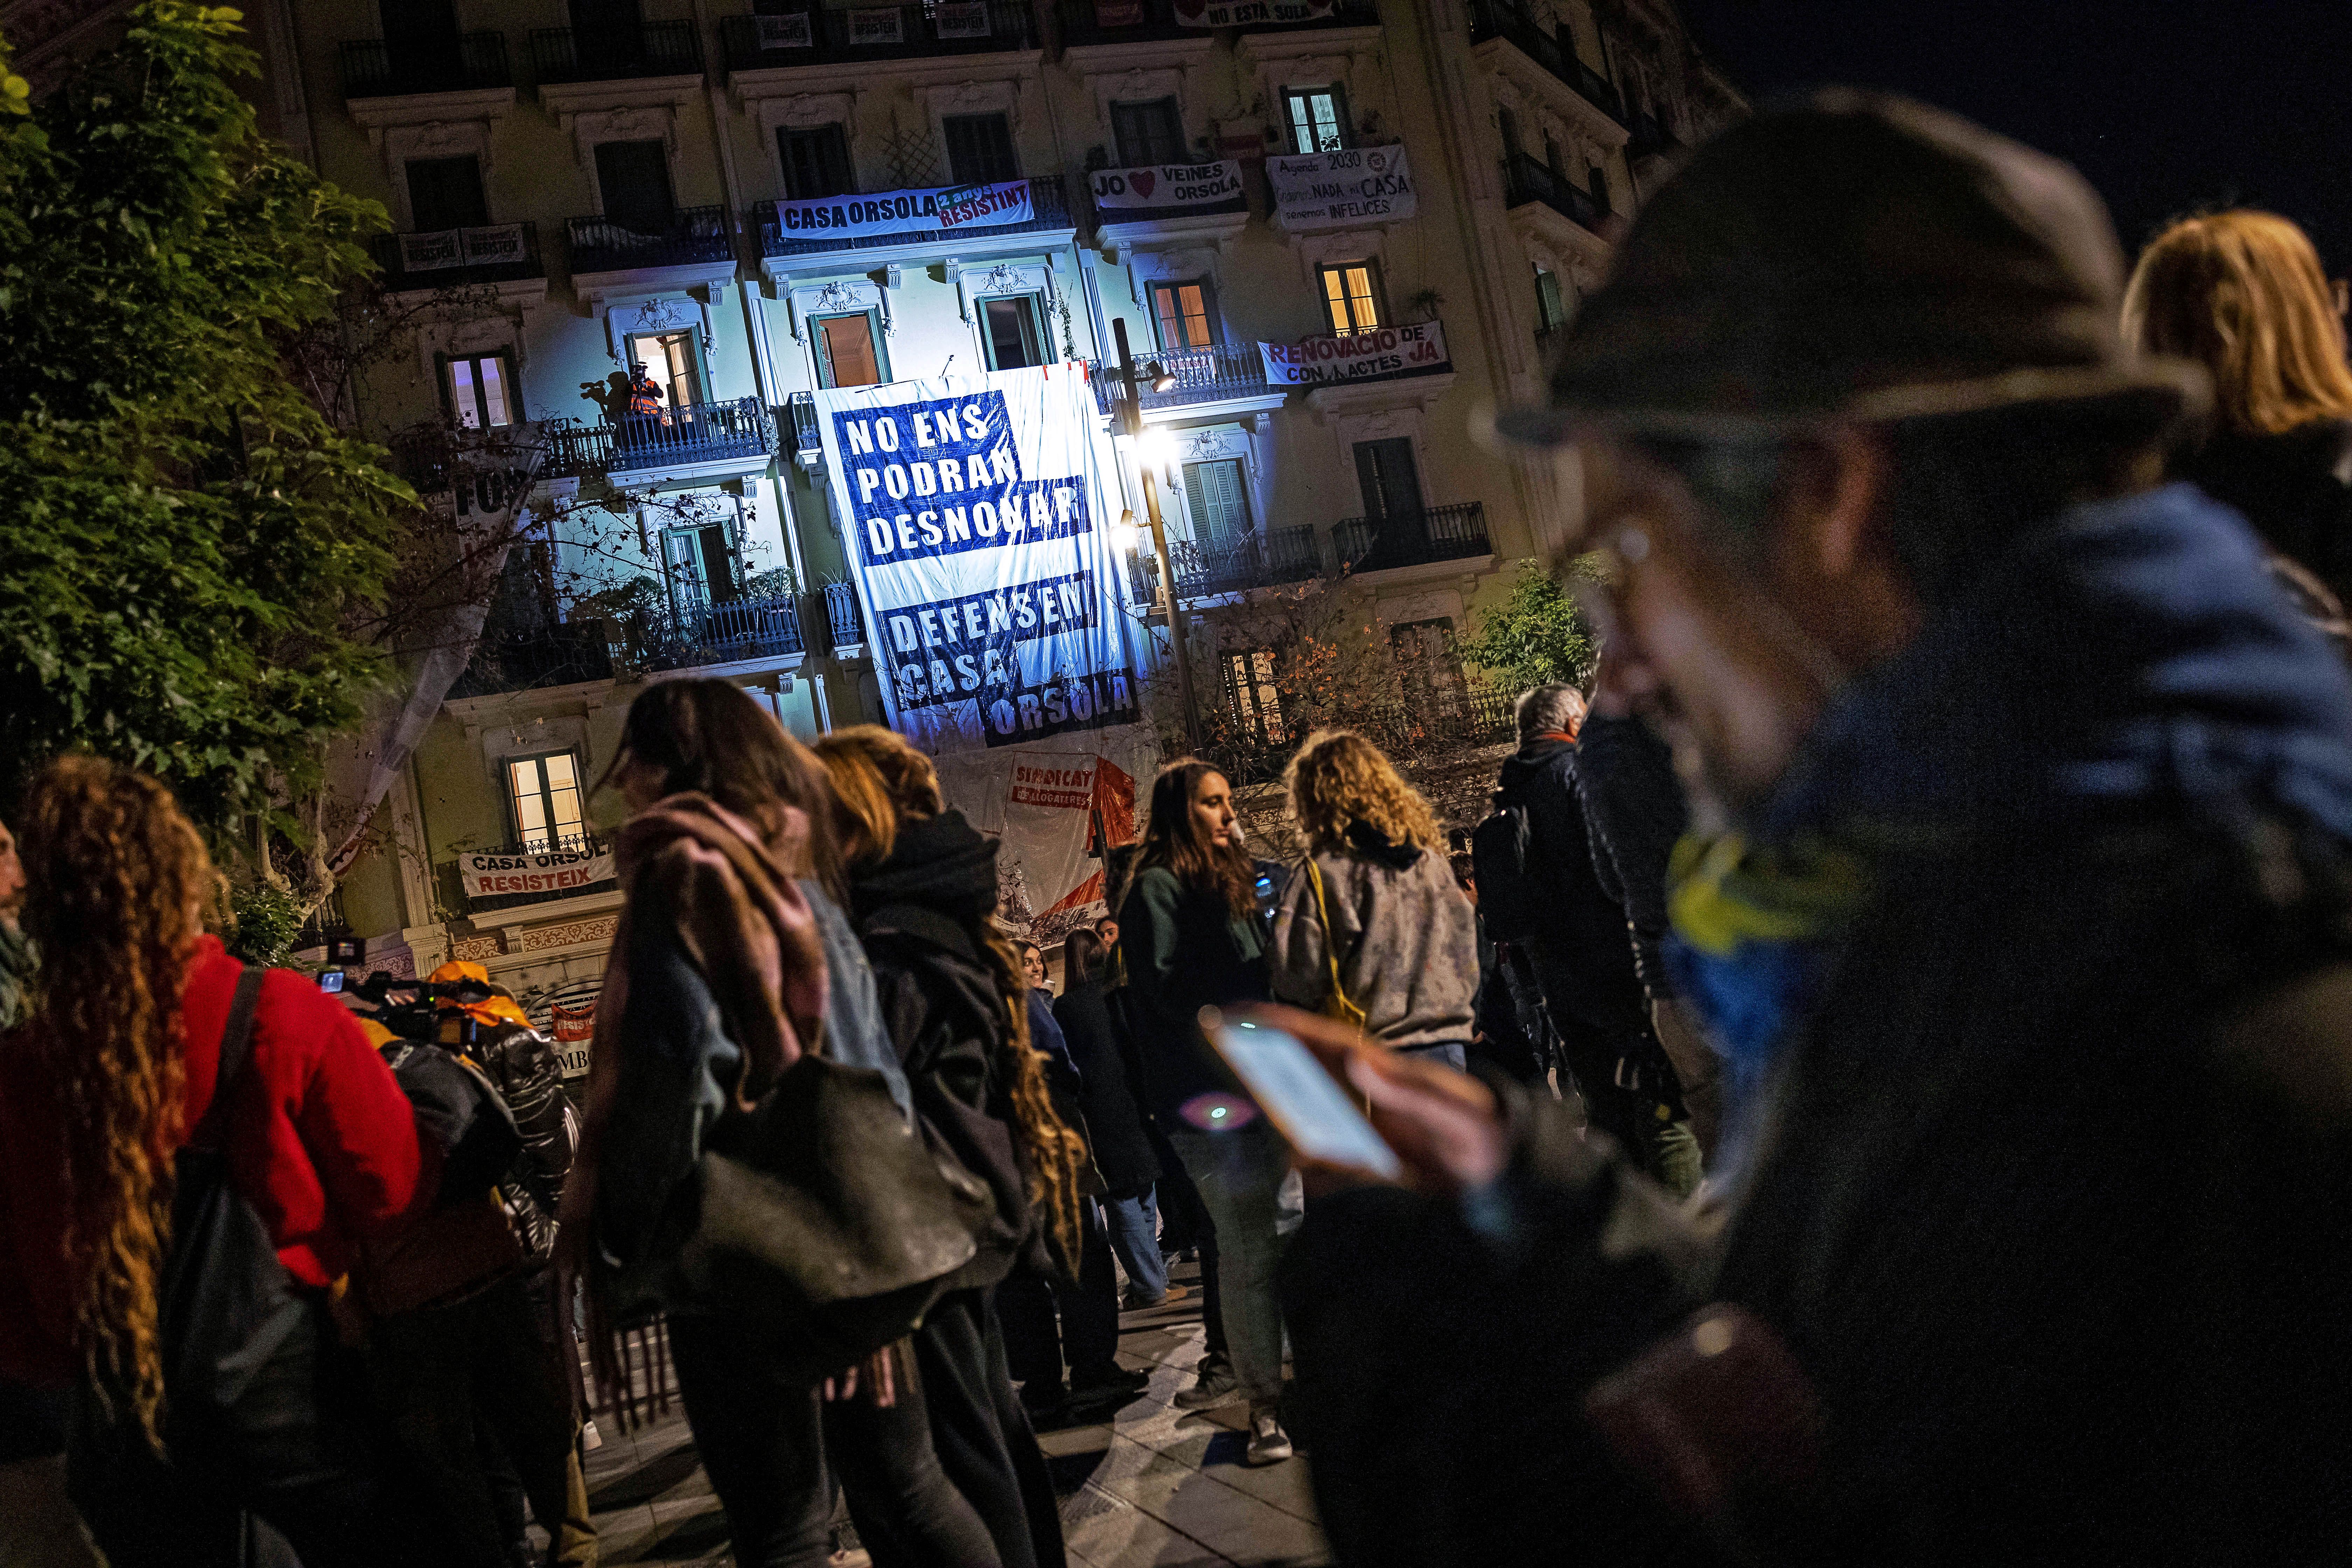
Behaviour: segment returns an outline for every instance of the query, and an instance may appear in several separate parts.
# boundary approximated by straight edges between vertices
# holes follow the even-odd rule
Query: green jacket
[[[1238,1094],[1238,1085],[1193,1022],[1200,1006],[1268,999],[1265,951],[1256,918],[1235,915],[1216,895],[1187,888],[1165,867],[1151,867],[1138,875],[1119,914],[1120,952],[1126,963],[1146,1107],[1172,1132],[1186,1128],[1181,1108],[1206,1093]]]

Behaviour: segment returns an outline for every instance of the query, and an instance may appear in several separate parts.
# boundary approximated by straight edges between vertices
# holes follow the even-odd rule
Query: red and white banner
[[[943,754],[937,759],[945,799],[981,829],[1002,838],[998,863],[1003,917],[1047,946],[1105,911],[1100,847],[1132,842],[1139,826],[1138,779],[1147,785],[1160,761],[1160,742],[1149,726],[1138,723],[1085,736],[1086,749],[1049,746],[1022,746],[979,753]]]
[[[1267,384],[1271,385],[1311,386],[1448,370],[1450,360],[1441,323],[1431,321],[1375,329],[1343,336],[1321,334],[1293,344],[1259,343]]]
[[[553,1043],[562,1063],[561,1073],[566,1079],[583,1078],[587,1074],[601,979],[578,979],[520,998],[521,1004],[535,1027]]]
[[[618,877],[613,852],[561,850],[537,854],[470,854],[458,857],[462,888],[468,899],[524,894],[554,894],[580,890]]]

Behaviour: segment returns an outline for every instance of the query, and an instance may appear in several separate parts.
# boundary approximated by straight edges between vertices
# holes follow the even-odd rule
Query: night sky
[[[1940,5],[1923,0],[1683,0],[1694,33],[1755,101],[1830,82],[1895,89],[1950,109],[2074,163],[2106,199],[2128,258],[2170,216],[2204,206],[2254,205],[2286,215],[2310,231],[2332,276],[2352,272],[2352,5],[2340,0],[2162,1],[2126,6],[2084,0],[1955,0]]]

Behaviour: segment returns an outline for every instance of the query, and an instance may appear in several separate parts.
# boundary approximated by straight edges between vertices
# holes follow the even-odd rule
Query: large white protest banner
[[[556,850],[524,854],[477,853],[460,855],[458,861],[462,889],[468,899],[513,895],[549,895],[576,891],[615,879],[617,873],[614,854],[610,849]]]
[[[1417,213],[1417,200],[1403,145],[1360,148],[1308,155],[1269,156],[1265,167],[1278,226],[1286,230],[1299,231],[1410,218]]]
[[[1336,13],[1336,0],[1174,0],[1173,10],[1180,26],[1202,28],[1265,25],[1285,26],[1328,18]]]
[[[1139,702],[1122,637],[1118,562],[1107,523],[1120,500],[1114,457],[1081,363],[817,392],[814,394],[827,472],[877,656],[888,722],[933,753],[997,747],[1136,721]]]
[[[1097,207],[1111,212],[1137,209],[1175,209],[1233,205],[1244,200],[1241,165],[1232,159],[1197,165],[1158,165],[1099,170],[1089,175],[1090,190]]]
[[[1292,344],[1259,343],[1266,381],[1270,385],[1309,386],[1418,374],[1433,374],[1452,368],[1442,326],[1435,321],[1369,330],[1347,335],[1317,335]]]
[[[996,226],[1033,221],[1036,216],[1029,181],[1024,179],[971,185],[910,189],[866,195],[776,201],[773,205],[778,226],[783,238],[850,238]]]

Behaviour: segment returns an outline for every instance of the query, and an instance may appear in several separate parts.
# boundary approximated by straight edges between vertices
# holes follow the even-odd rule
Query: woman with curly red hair
[[[397,1561],[399,1538],[374,1475],[322,1431],[318,1390],[338,1385],[328,1288],[352,1266],[359,1242],[395,1229],[429,1180],[409,1104],[351,1016],[295,972],[272,969],[255,982],[205,927],[220,883],[199,834],[156,779],[101,760],[74,755],[48,763],[30,784],[22,820],[26,931],[42,956],[24,1025],[0,1039],[0,1375],[47,1387],[83,1383],[124,1440],[75,1459],[74,1490],[113,1563],[206,1563],[235,1549],[239,1509],[268,1521],[311,1566]],[[229,1184],[266,1226],[294,1296],[310,1309],[295,1341],[257,1371],[253,1398],[281,1401],[279,1426],[259,1448],[195,1426],[196,1410],[175,1410],[159,1289],[171,1251],[174,1163],[200,1124],[220,1140]],[[252,990],[248,1053],[215,1116],[223,1041],[242,982]]]

